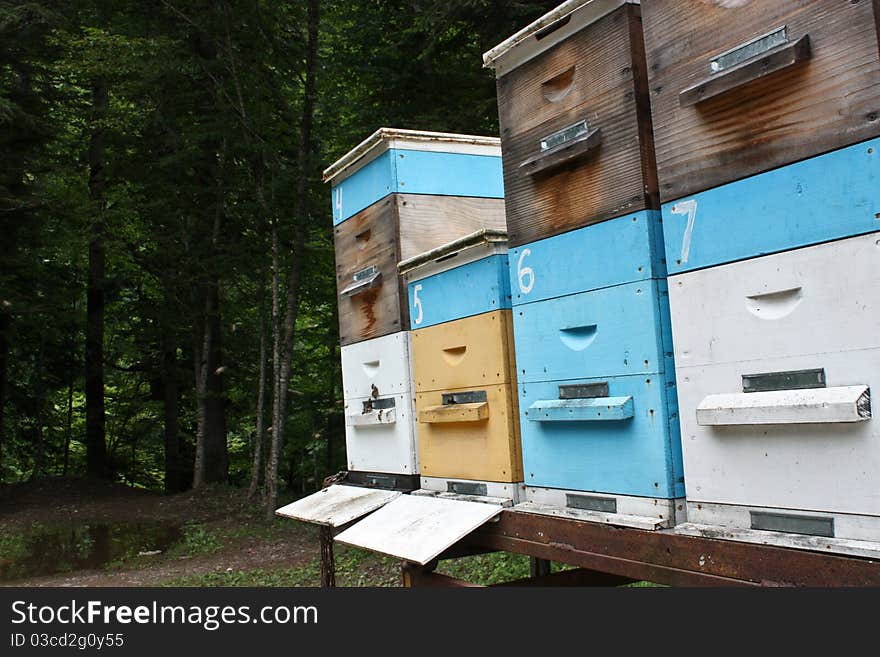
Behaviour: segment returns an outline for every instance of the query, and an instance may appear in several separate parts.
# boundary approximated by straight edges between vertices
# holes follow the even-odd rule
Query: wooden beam
[[[610,526],[576,520],[504,510],[497,522],[487,524],[472,534],[468,540],[483,546],[570,564],[627,578],[677,586],[880,586],[880,564],[871,560],[785,548],[680,535],[670,531],[648,531]]]

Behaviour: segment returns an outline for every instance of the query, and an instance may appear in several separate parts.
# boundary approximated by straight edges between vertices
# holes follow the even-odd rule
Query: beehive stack
[[[499,141],[493,138],[381,128],[324,172],[324,180],[332,184],[333,213],[346,426],[346,443],[350,483],[400,490],[419,488],[411,340],[406,289],[397,273],[397,263],[483,228],[505,229]]]
[[[522,476],[517,406],[506,233],[495,230],[483,230],[398,265],[407,283],[409,292],[422,490],[517,500]]]
[[[496,68],[510,249],[509,253],[526,502],[532,510],[572,514],[653,529],[674,523],[677,501],[684,495],[663,245],[640,10],[637,3],[620,0],[570,0],[484,55],[485,64]]]
[[[802,1],[746,2],[656,0],[642,5],[666,248],[686,480],[689,522],[730,528],[823,537],[823,549],[841,549],[840,539],[880,541],[880,497],[875,493],[880,464],[880,429],[871,417],[870,388],[880,384],[880,306],[877,302],[880,216],[880,59],[878,55],[879,2]]]

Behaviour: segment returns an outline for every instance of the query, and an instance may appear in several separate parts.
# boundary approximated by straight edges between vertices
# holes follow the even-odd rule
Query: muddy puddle
[[[183,539],[183,531],[179,525],[162,523],[80,523],[59,525],[37,524],[23,530],[0,533],[0,583],[21,579],[67,572],[101,568],[122,560],[140,556],[149,557],[165,551]]]

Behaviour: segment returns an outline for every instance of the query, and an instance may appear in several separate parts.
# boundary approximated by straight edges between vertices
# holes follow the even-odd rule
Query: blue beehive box
[[[399,271],[407,282],[410,319],[410,329],[415,330],[484,313],[512,308],[508,269],[507,236],[504,231],[484,229],[411,259],[399,263]]]
[[[650,528],[666,527],[673,522],[684,491],[661,222],[658,211],[643,211],[511,249],[509,254],[524,471],[527,505],[616,515],[617,522]]]
[[[880,138],[867,141],[666,203],[662,205],[663,225],[669,276],[685,272],[867,233],[880,229]]]

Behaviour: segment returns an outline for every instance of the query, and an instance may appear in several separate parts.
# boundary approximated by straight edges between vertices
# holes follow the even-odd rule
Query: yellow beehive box
[[[512,331],[511,310],[500,310],[432,326],[413,332],[413,363],[415,380],[421,474],[427,477],[446,477],[493,482],[517,482],[523,479]]]
[[[523,480],[521,450],[519,443],[519,417],[515,389],[510,383],[462,389],[454,392],[430,391],[416,394],[416,404],[419,426],[419,451],[422,475],[428,477],[447,477],[480,481],[517,482]],[[448,403],[451,396],[466,400],[459,403]]]
[[[416,330],[412,334],[414,379],[416,392],[459,389],[482,385],[495,385],[515,382],[515,366],[513,358],[513,335],[511,310],[506,309],[477,315]]]

